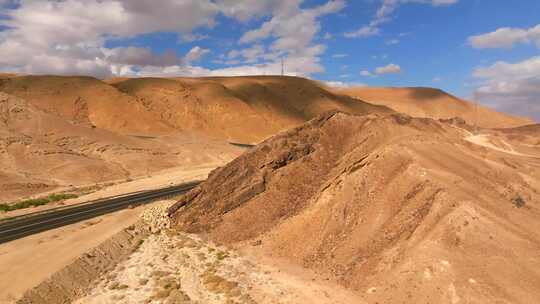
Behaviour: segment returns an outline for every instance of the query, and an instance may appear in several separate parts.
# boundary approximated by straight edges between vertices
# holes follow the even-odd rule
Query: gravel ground
[[[255,263],[250,259],[222,246],[219,246],[196,235],[170,230],[166,210],[172,202],[164,201],[148,208],[141,213],[141,219],[148,224],[153,232],[126,261],[118,265],[114,271],[102,278],[95,288],[87,296],[74,303],[81,304],[122,303],[214,303],[219,304],[248,303],[350,303],[347,299],[331,298],[332,288],[320,286],[311,281],[307,282],[289,276],[275,268]]]

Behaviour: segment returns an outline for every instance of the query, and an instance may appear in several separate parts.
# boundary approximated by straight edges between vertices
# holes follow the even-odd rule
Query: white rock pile
[[[141,218],[144,223],[148,225],[151,232],[154,233],[158,233],[162,230],[170,228],[171,225],[169,217],[167,215],[167,210],[175,201],[163,201],[154,203],[149,207],[144,210],[141,214]]]

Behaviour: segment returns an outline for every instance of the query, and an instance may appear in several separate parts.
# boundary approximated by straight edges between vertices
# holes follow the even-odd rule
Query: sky
[[[528,116],[540,122],[540,1],[532,0],[221,0],[0,0],[0,71],[30,74],[87,75],[101,78],[120,76],[199,76],[280,75],[283,62],[285,74],[302,76],[322,81],[334,86],[418,86],[437,87],[457,96],[478,102],[501,111]]]

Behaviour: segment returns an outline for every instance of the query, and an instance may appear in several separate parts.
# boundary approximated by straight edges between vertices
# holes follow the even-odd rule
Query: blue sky
[[[503,111],[540,118],[540,1],[466,0],[270,0],[163,0],[159,1],[129,0],[94,1],[90,0],[40,1],[0,0],[0,71],[42,74],[92,75],[103,78],[120,75],[133,76],[185,76],[279,74],[282,58],[287,74],[305,76],[339,86],[358,85],[381,86],[428,86],[439,87],[458,96],[476,100]]]

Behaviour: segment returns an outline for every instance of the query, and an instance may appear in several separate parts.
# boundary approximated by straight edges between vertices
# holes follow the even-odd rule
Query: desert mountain
[[[117,133],[134,135],[168,135],[180,132],[195,132],[232,141],[257,142],[278,132],[300,124],[328,110],[336,109],[357,114],[392,111],[384,106],[375,106],[349,97],[331,93],[310,80],[296,77],[263,76],[258,77],[206,78],[119,78],[103,81],[89,77],[33,76],[19,76],[6,74],[0,81],[0,91],[22,98],[37,108],[79,124],[86,124]]]
[[[314,81],[296,77],[259,76],[254,77],[192,78],[176,78],[172,79],[154,78],[116,79],[110,82],[122,92],[135,98],[152,113],[158,113],[160,119],[176,130],[195,130],[235,141],[257,142],[278,132],[300,124],[326,111],[334,109],[357,114],[376,113],[384,113],[392,111],[384,106],[376,106],[345,96],[333,94],[317,85]]]
[[[62,186],[77,185],[84,185],[113,180],[120,180],[150,174],[157,171],[178,166],[191,166],[220,160],[228,160],[239,152],[225,142],[213,140],[199,136],[195,138],[187,134],[156,137],[130,136],[66,120],[60,116],[45,112],[22,99],[0,92],[0,164],[2,168],[0,172],[1,200],[13,200],[22,196],[41,192]]]
[[[44,76],[30,76],[10,74],[0,74],[0,87],[4,104],[2,115],[8,115],[2,127],[2,188],[7,197],[16,197],[25,193],[35,193],[61,185],[82,184],[135,177],[180,164],[195,164],[201,161],[216,158],[210,154],[216,154],[223,159],[234,156],[226,141],[256,143],[277,133],[299,125],[329,110],[336,110],[356,114],[385,114],[395,112],[384,105],[374,105],[341,93],[334,93],[312,80],[295,77],[267,76],[187,78],[119,78],[103,81],[90,77]],[[419,116],[448,117],[471,117],[471,105],[439,92],[423,98],[417,105]],[[486,117],[493,126],[505,127],[519,123],[519,119],[486,110]],[[387,100],[407,100],[405,90],[387,91]],[[21,112],[14,116],[12,107],[15,103]],[[364,95],[365,99],[378,103],[371,95]],[[448,107],[444,115],[436,111]],[[182,163],[182,156],[190,161]]]
[[[483,106],[477,106],[473,103],[458,98],[438,89],[418,87],[410,88],[361,87],[354,87],[337,91],[349,96],[360,99],[373,104],[382,105],[389,107],[398,112],[404,113],[416,117],[427,117],[437,119],[446,119],[455,117],[459,117],[465,120],[470,124],[477,124],[482,127],[487,128],[503,128],[520,126],[534,123],[532,120],[500,113]]]
[[[0,91],[16,96],[25,100],[34,107],[43,111],[63,118],[71,122],[88,125],[122,134],[147,134],[156,135],[169,133],[173,131],[162,122],[158,120],[141,105],[128,95],[124,94],[107,84],[97,79],[90,77],[37,76],[17,76],[0,79]]]
[[[480,134],[469,133],[470,126],[424,118],[413,118],[401,114],[357,116],[331,111],[301,126],[279,134],[261,143],[227,165],[212,172],[207,181],[186,195],[168,210],[174,226],[183,231],[207,234],[213,241],[256,251],[268,257],[282,259],[312,269],[354,291],[369,303],[457,303],[466,299],[466,303],[534,303],[540,296],[540,209],[540,134],[523,129],[508,131],[482,130]],[[521,144],[514,136],[526,136],[531,144]]]
[[[226,141],[257,142],[280,131],[296,126],[330,109],[338,109],[359,114],[391,112],[388,108],[364,103],[351,98],[333,94],[321,88],[314,82],[306,79],[290,77],[187,78],[168,79],[150,78],[120,78],[103,81],[90,77],[44,76],[30,76],[1,73],[0,80],[3,122],[0,139],[2,143],[1,174],[2,200],[15,199],[24,195],[33,194],[68,185],[83,185],[113,180],[120,180],[150,174],[160,170],[181,165],[186,166],[230,159],[241,151],[231,147]]]

